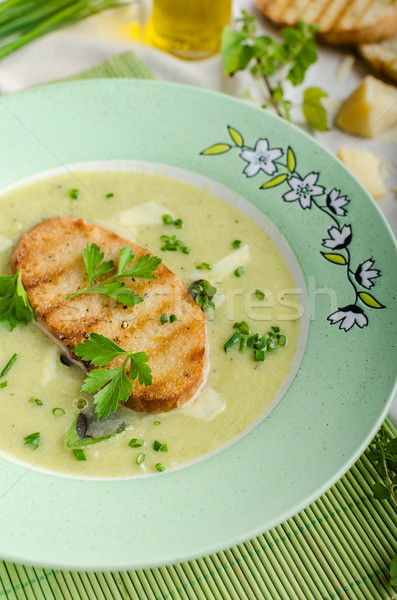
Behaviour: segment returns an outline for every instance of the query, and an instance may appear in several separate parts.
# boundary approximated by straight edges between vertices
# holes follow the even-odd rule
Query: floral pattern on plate
[[[246,145],[242,134],[233,127],[227,126],[231,141],[213,144],[199,153],[204,156],[212,156],[224,154],[232,150],[237,150],[240,157],[246,164],[242,172],[248,179],[259,174],[271,177],[261,185],[260,189],[267,190],[286,184],[290,188],[281,196],[283,201],[290,203],[295,202],[303,209],[318,209],[327,215],[332,222],[322,242],[322,246],[327,251],[320,251],[321,255],[330,263],[345,268],[347,280],[353,289],[354,298],[352,303],[340,308],[328,316],[327,320],[332,324],[339,324],[339,329],[347,332],[355,326],[362,328],[368,326],[369,321],[365,309],[382,309],[386,307],[367,291],[375,285],[374,280],[381,276],[380,270],[374,268],[374,258],[367,258],[357,266],[353,267],[350,249],[353,238],[353,226],[340,220],[347,216],[350,199],[334,186],[328,190],[320,183],[320,173],[313,171],[303,175],[297,171],[297,160],[295,151],[290,146],[285,150],[276,146],[272,147],[267,138],[259,138],[253,147]]]

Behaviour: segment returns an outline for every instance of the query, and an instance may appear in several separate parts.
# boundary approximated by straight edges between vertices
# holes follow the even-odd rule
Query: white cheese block
[[[185,414],[194,418],[207,421],[211,420],[225,409],[225,402],[219,393],[209,385],[206,385],[202,390],[197,398],[180,409]]]
[[[342,104],[336,119],[336,123],[339,128],[345,132],[369,138],[373,138],[378,136],[397,124],[397,89],[393,86],[386,84],[373,76],[367,75],[359,86]]]
[[[167,208],[152,201],[138,205],[139,206],[120,212],[118,216],[119,219],[122,224],[134,228],[144,225],[149,225],[162,224],[162,217],[164,214],[168,214],[175,218]]]
[[[337,151],[337,156],[346,166],[361,182],[367,189],[374,199],[379,199],[386,195],[387,191],[383,182],[381,174],[381,162],[379,158],[369,151],[343,147]]]

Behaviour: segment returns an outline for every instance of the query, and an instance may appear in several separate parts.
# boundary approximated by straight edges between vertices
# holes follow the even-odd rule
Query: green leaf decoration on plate
[[[377,301],[371,294],[364,292],[359,292],[359,296],[362,302],[367,305],[367,306],[372,308],[379,309],[386,308],[382,304]]]
[[[289,188],[281,197],[284,202],[294,203],[309,213],[313,209],[321,211],[332,223],[327,228],[327,237],[322,238],[322,246],[330,251],[319,253],[331,264],[345,267],[347,280],[352,290],[352,299],[326,318],[332,324],[339,324],[339,329],[346,332],[356,326],[361,329],[368,326],[368,318],[360,304],[372,309],[382,309],[386,308],[375,297],[359,288],[369,290],[374,284],[374,280],[380,277],[380,270],[373,268],[375,260],[370,257],[353,269],[350,248],[353,238],[353,228],[351,224],[343,223],[342,219],[347,216],[347,207],[351,200],[335,187],[327,190],[321,183],[321,173],[314,171],[300,174],[297,170],[297,152],[290,145],[284,150],[263,137],[257,139],[254,145],[248,146],[244,141],[243,135],[229,124],[227,130],[235,145],[234,147],[226,143],[218,143],[202,151],[201,155],[219,155],[237,149],[238,155],[246,164],[242,172],[248,179],[263,173],[270,177],[258,188],[264,190],[273,189],[286,183]],[[326,130],[325,112],[320,100],[328,95],[320,88],[312,87],[306,90],[304,94],[306,118],[311,125],[321,130]],[[233,48],[236,40],[231,38],[228,32],[228,40]],[[238,64],[239,58],[231,53],[230,58]],[[344,250],[347,256],[340,254],[337,250]],[[280,160],[284,154],[286,158],[286,163]]]
[[[296,158],[294,153],[291,147],[288,147],[287,154],[287,165],[288,169],[292,174],[295,170],[296,166]]]
[[[243,147],[244,143],[244,141],[242,135],[235,129],[229,126],[228,125],[228,130],[231,137],[234,143],[239,147]]]
[[[332,263],[341,265],[345,265],[348,263],[347,262],[343,255],[331,253],[330,254],[326,253],[322,253],[325,259]]]
[[[231,148],[232,147],[228,144],[223,143],[219,143],[213,145],[206,149],[201,152],[202,155],[214,155],[223,154],[230,150]]]
[[[283,175],[279,175],[265,183],[261,186],[261,189],[267,189],[275,187],[283,183],[287,178],[287,174],[281,174]]]

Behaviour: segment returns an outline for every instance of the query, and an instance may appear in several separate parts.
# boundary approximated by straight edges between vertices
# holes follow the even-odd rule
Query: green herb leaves
[[[378,473],[383,478],[383,483],[376,483],[373,489],[374,497],[379,500],[392,499],[397,503],[397,438],[390,439],[382,428],[370,445],[370,449],[368,455],[371,461],[373,462]]]
[[[112,260],[104,261],[104,254],[96,244],[87,242],[87,246],[82,252],[82,256],[86,269],[88,277],[88,282],[86,286],[80,290],[66,297],[71,298],[87,293],[94,292],[105,295],[125,305],[132,306],[142,302],[143,298],[131,290],[125,287],[125,282],[119,280],[122,278],[131,278],[152,279],[156,278],[154,272],[161,262],[161,259],[147,254],[140,256],[132,266],[128,267],[135,256],[132,250],[129,246],[122,248],[119,255],[118,266],[115,274],[97,283],[97,279],[113,271],[115,267]]]
[[[280,116],[290,120],[290,108],[291,104],[284,96],[283,82],[289,80],[294,87],[303,82],[307,70],[317,59],[317,50],[315,38],[316,26],[301,22],[294,28],[289,27],[281,29],[280,33],[282,42],[265,35],[257,35],[257,25],[256,18],[242,11],[242,17],[236,21],[242,24],[240,30],[236,31],[227,26],[223,31],[221,50],[223,69],[226,75],[232,75],[237,71],[249,69],[252,75],[256,78],[261,89],[266,88],[265,103],[272,105]],[[308,88],[312,90],[304,99],[303,114],[311,126],[324,130],[325,112],[319,99],[327,94],[318,88]],[[314,94],[313,89],[319,90]]]
[[[14,276],[0,276],[0,321],[7,321],[10,331],[19,323],[26,323],[36,318],[34,312],[28,301],[21,279],[21,271],[19,270]]]
[[[102,367],[107,365],[119,356],[125,357],[123,363],[118,368],[110,369],[95,369],[89,372],[81,389],[83,392],[94,393],[95,411],[99,420],[103,419],[116,410],[119,402],[126,402],[130,395],[133,384],[133,380],[138,379],[139,383],[147,386],[152,384],[151,369],[147,363],[149,359],[146,353],[142,352],[135,353],[123,349],[110,339],[100,334],[91,333],[90,338],[75,347],[74,353],[79,357],[95,366]],[[128,377],[126,371],[129,362]]]

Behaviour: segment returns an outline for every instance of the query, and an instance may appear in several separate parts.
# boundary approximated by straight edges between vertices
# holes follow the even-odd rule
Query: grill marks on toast
[[[147,352],[153,377],[153,385],[145,387],[135,380],[131,396],[126,404],[132,409],[149,412],[160,412],[174,409],[191,398],[204,380],[207,361],[207,345],[204,315],[189,293],[183,281],[161,263],[156,271],[157,279],[124,279],[127,288],[132,289],[145,300],[136,306],[124,306],[108,297],[95,293],[86,294],[70,299],[65,297],[86,285],[87,277],[81,253],[88,242],[95,242],[105,254],[105,260],[113,260],[116,265],[121,247],[130,246],[135,254],[134,261],[147,252],[144,248],[100,226],[87,223],[80,219],[55,218],[41,223],[23,236],[11,255],[11,267],[14,272],[22,268],[22,281],[29,300],[40,322],[56,340],[62,344],[72,359],[77,360],[72,350],[93,332],[100,333],[113,340],[123,348]],[[164,313],[177,315],[178,321],[161,325],[159,316]],[[121,357],[109,364],[107,368],[118,367],[122,361]],[[92,365],[84,364],[87,370],[93,369]]]
[[[386,38],[397,33],[397,2],[392,0],[257,0],[257,6],[268,18],[278,25],[295,25],[299,20],[319,25],[319,36],[329,43],[338,44],[354,44],[374,41]]]

